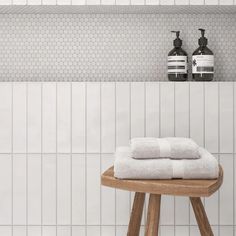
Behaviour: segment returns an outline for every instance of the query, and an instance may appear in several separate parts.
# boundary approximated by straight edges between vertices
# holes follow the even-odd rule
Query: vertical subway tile
[[[56,98],[57,100],[56,91],[56,83],[52,83],[48,82],[50,83],[43,83],[42,86],[42,149],[44,153],[55,153],[56,151],[56,123],[57,117],[56,119],[57,113],[57,109],[56,105],[57,103]]]
[[[71,5],[71,0],[57,0],[57,5]]]
[[[43,226],[42,229],[42,235],[45,236],[56,236],[56,226]]]
[[[27,227],[25,226],[13,226],[12,233],[14,236],[27,236]]]
[[[104,225],[115,225],[115,189],[105,187],[104,185],[101,189],[101,224]],[[102,172],[103,172],[113,165],[114,162],[113,155],[109,154],[103,154],[102,157]]]
[[[27,196],[27,170],[26,155],[24,154],[14,154],[13,157],[13,164],[12,168],[13,178],[13,207],[13,224],[16,225],[26,225],[26,219],[27,211],[26,213],[27,205],[26,207],[27,201],[26,202]]]
[[[101,149],[103,153],[113,153],[115,149],[115,97],[115,83],[102,83],[101,86]]]
[[[71,224],[71,156],[68,154],[61,154],[57,155],[57,223],[60,225],[67,225]]]
[[[100,108],[101,103],[100,98],[100,83],[95,82],[93,83],[87,83],[87,99],[86,97],[87,103],[87,129],[86,127],[87,133],[87,152],[93,153],[97,153],[100,152],[100,134],[101,130],[100,123],[100,118],[101,106]]]
[[[73,5],[86,5],[86,0],[72,0],[71,3]]]
[[[190,137],[195,140],[198,144],[199,145],[204,147],[205,143],[204,138],[204,83],[198,82],[200,83],[190,83]]]
[[[220,118],[219,116],[220,122],[220,152],[223,153],[232,153],[233,151],[233,100],[233,83],[223,83],[219,82],[220,89],[219,93],[220,99],[220,108],[219,106],[220,112]]]
[[[57,86],[57,152],[62,153],[67,153],[71,151],[71,84],[69,83],[58,83]]]
[[[146,85],[146,90],[145,92],[146,96],[145,98],[146,102],[145,107],[146,105],[145,113],[146,111],[145,118],[146,123],[145,125],[146,129],[145,132],[146,136],[153,137],[159,137],[159,92],[159,83],[153,82],[147,82]]]
[[[27,5],[42,5],[42,0],[27,0]]]
[[[190,0],[175,0],[175,4],[178,5],[189,5],[190,4]]]
[[[130,113],[131,119],[131,138],[138,137],[144,137],[145,133],[145,125],[144,127],[145,121],[145,96],[144,83],[142,82],[134,82],[132,83],[131,84],[131,115]]]
[[[69,226],[57,226],[57,234],[55,235],[60,236],[71,236],[71,227]]]
[[[75,153],[84,153],[85,151],[85,142],[86,136],[85,138],[86,124],[86,113],[86,87],[85,83],[78,83],[74,82],[76,83],[72,83],[72,152]]]
[[[12,0],[12,4],[15,5],[27,5],[27,0]]]
[[[11,83],[1,83],[0,86],[0,115],[1,113],[0,120],[0,131],[1,129],[0,136],[0,151],[3,153],[11,152],[12,134],[12,87]]]
[[[175,236],[189,236],[189,226],[176,226],[175,229]]]
[[[113,226],[102,226],[101,231],[101,235],[104,236],[115,236],[115,227]]]
[[[100,227],[98,226],[87,226],[87,236],[92,236],[96,235],[97,236],[101,236],[100,233]]]
[[[1,154],[0,157],[0,194],[1,198],[0,207],[0,225],[11,225],[12,221],[12,182],[11,155],[5,154]],[[0,235],[7,235],[7,232],[6,234],[2,233],[6,231],[3,231],[1,233],[1,229],[4,230],[6,229],[0,227]]]
[[[234,224],[233,220],[234,210],[232,206],[233,206],[234,198],[233,200],[234,195],[233,190],[233,180],[234,182],[233,175],[234,170],[233,159],[233,155],[231,154],[221,154],[220,157],[220,162],[224,170],[224,181],[220,189],[220,220],[219,224],[222,225],[232,225]]]
[[[57,4],[57,0],[42,0],[42,5],[56,5]]]
[[[219,127],[219,116],[218,118],[219,112],[218,108],[219,106],[219,99],[218,88],[219,84],[217,83],[206,83],[205,86],[205,145],[208,151],[215,153],[218,153],[218,146],[219,140],[218,142],[219,134]]]
[[[98,154],[90,154],[88,155],[87,156],[87,174],[86,178],[87,180],[87,199],[86,197],[87,205],[86,207],[87,211],[87,224],[90,225],[100,225],[101,221],[100,216],[100,159]]]
[[[160,0],[160,5],[174,5],[175,4],[175,0]]]
[[[73,154],[72,157],[72,224],[75,225],[85,225],[86,223],[86,164],[85,155],[83,154]]]
[[[41,190],[42,192],[41,185],[41,155],[39,154],[30,154],[28,157],[28,166],[27,171],[28,169],[27,178],[27,210],[28,208],[27,216],[28,220],[27,224],[32,225],[40,225],[41,223]]]
[[[234,5],[234,0],[219,0],[220,2],[219,1],[220,5]]]
[[[28,107],[27,114],[28,115],[27,119],[28,129],[27,127],[28,135],[27,133],[28,137],[27,139],[28,143],[28,149],[27,151],[31,153],[40,153],[41,151],[41,100],[41,83],[28,83],[27,93],[28,91],[27,100],[27,109]]]
[[[27,236],[41,236],[42,235],[41,232],[41,226],[28,226],[27,229]]]
[[[219,4],[219,0],[205,0],[205,5],[218,5]]]
[[[26,151],[26,121],[27,119],[26,114],[27,116],[26,105],[27,107],[26,100],[27,96],[26,91],[26,84],[24,83],[13,83],[13,134],[13,152],[18,153],[25,153]]]
[[[56,155],[54,154],[44,154],[42,158],[42,223],[45,225],[52,225],[56,224],[56,195]]]
[[[83,226],[73,226],[72,229],[72,236],[79,236],[77,235],[81,236],[85,236],[86,234],[86,229],[85,228],[87,227]]]
[[[13,235],[12,234],[12,227],[10,226],[0,226],[0,235],[9,236]]]
[[[167,83],[161,82],[163,83],[160,83],[160,114],[160,126],[161,128],[160,133],[161,137],[171,136],[175,136],[174,123],[174,92],[175,86],[174,88],[174,83]],[[172,225],[174,222],[174,197],[170,196],[163,196],[162,201],[161,207],[162,215],[161,220],[161,224],[168,225]]]

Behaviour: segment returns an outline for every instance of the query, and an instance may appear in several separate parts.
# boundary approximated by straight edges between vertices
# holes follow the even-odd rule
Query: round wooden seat
[[[147,223],[146,227],[145,236],[158,236],[158,230],[160,211],[161,195],[185,196],[189,197],[197,220],[200,231],[202,236],[214,236],[211,228],[200,197],[208,197],[219,189],[223,181],[223,169],[219,165],[220,169],[219,178],[212,180],[184,180],[180,179],[164,180],[124,180],[118,179],[114,177],[114,168],[112,167],[103,173],[101,177],[101,184],[110,187],[135,192],[135,196],[132,211],[127,236],[138,236],[140,228],[141,221],[144,203],[146,193],[150,193],[147,219]]]

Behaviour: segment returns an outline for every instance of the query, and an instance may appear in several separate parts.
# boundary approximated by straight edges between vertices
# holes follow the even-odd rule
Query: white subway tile
[[[70,83],[66,83],[62,82],[64,83],[57,83],[57,151],[60,153],[69,153],[71,150],[71,87]]]
[[[1,0],[0,3],[0,5],[11,5],[12,4],[12,0]]]
[[[178,225],[188,225],[189,223],[189,211],[190,203],[188,198],[184,197],[175,197],[175,224]]]
[[[175,236],[189,236],[189,230],[190,232],[189,227],[190,226],[176,226],[175,229]]]
[[[116,86],[116,145],[119,146],[129,145],[130,133],[130,85],[129,83],[125,83],[121,82],[123,83],[117,83]]]
[[[85,225],[86,223],[86,164],[85,155],[72,154],[72,159],[72,224],[75,225]]]
[[[160,110],[161,114],[160,124],[161,128],[160,133],[161,137],[172,136],[174,136],[174,131],[175,133],[174,126],[174,83],[169,83],[161,82],[160,85],[161,92],[160,97]]]
[[[205,86],[205,145],[209,152],[218,153],[218,139],[219,129],[218,131],[219,123],[218,115],[219,113],[218,108],[219,100],[218,87],[218,83],[206,83]]]
[[[131,0],[116,0],[116,5],[130,5],[131,4]]]
[[[110,153],[114,152],[115,148],[115,83],[102,83],[101,92],[101,148],[103,153]]]
[[[219,4],[219,0],[205,0],[205,5],[218,5]]]
[[[57,111],[56,102],[56,98],[57,100],[56,93],[56,84],[54,83],[43,83],[42,88],[42,148],[44,153],[56,153],[56,109]]]
[[[181,82],[175,84],[175,134],[176,136],[185,137],[189,137],[189,83],[183,82],[182,84]]]
[[[86,125],[85,127],[86,122],[85,117],[86,119],[86,113],[85,115],[86,107],[86,98],[85,83],[72,83],[72,152],[75,153],[84,153],[85,151],[85,139]]]
[[[4,153],[11,152],[12,140],[11,142],[12,136],[12,88],[11,83],[1,83],[0,86],[0,115],[1,113],[0,120],[0,131],[1,129],[0,136],[0,152]]]
[[[146,5],[159,5],[160,4],[159,0],[146,0],[145,3],[146,1]]]
[[[175,4],[178,5],[189,5],[190,4],[190,0],[175,0]]]
[[[234,5],[234,0],[218,0],[220,1],[220,5]]]
[[[71,5],[71,0],[57,0],[57,5]]]
[[[221,154],[220,157],[220,162],[224,170],[224,180],[222,185],[220,189],[220,222],[218,222],[222,225],[232,225],[234,224],[233,219],[233,207],[234,201],[233,196],[234,198],[233,191],[233,174],[234,170],[233,159],[233,155],[229,154]]]
[[[126,226],[117,226],[116,229],[116,234],[117,236],[120,235],[126,235],[127,233],[127,231],[128,227]]]
[[[90,225],[100,225],[101,221],[100,216],[100,155],[96,154],[90,154],[88,155],[87,156],[87,224]]]
[[[12,173],[11,164],[12,160],[11,159],[11,155],[5,154],[1,154],[0,157],[0,194],[1,198],[0,205],[0,225],[10,225],[12,222],[12,196]],[[4,230],[6,230],[6,229],[0,227],[0,235],[4,235],[4,236],[8,233],[4,234],[3,232],[8,232]],[[2,233],[1,231],[2,229],[3,231]]]
[[[100,111],[101,113],[100,106],[100,83],[94,82],[92,83],[87,83],[87,134],[87,152],[93,153],[97,153],[100,152],[100,128],[101,130],[100,123]]]
[[[41,232],[41,226],[28,226],[28,231],[27,236],[41,236],[42,235]]]
[[[12,0],[12,4],[15,5],[27,5],[27,0]]]
[[[71,156],[68,154],[59,154],[61,155],[57,155],[57,223],[60,225],[69,225],[71,222]]]
[[[131,0],[131,5],[145,5],[145,1],[143,0]]]
[[[225,235],[230,236],[234,236],[234,227],[232,226],[220,226],[220,235],[227,236]]]
[[[159,137],[159,92],[159,83],[153,82],[147,82],[146,85],[146,92],[145,90],[146,98],[146,119],[145,117],[146,123],[146,136],[153,137]]]
[[[13,236],[27,236],[27,231],[26,226],[13,226],[12,233],[13,231]]]
[[[220,122],[220,152],[223,153],[232,153],[233,151],[233,100],[233,83],[228,82],[230,83],[219,83],[220,89],[220,108],[219,106],[220,112],[220,118],[219,116]]]
[[[101,1],[100,3],[100,0],[86,0],[86,4],[89,5],[100,5]]]
[[[94,235],[99,236],[103,236],[101,235],[100,234],[100,227],[98,226],[88,226],[87,229],[87,236],[96,236]]]
[[[42,0],[42,4],[45,5],[56,5],[57,1],[58,0]]]
[[[145,133],[145,126],[144,128],[145,120],[145,100],[144,95],[145,97],[144,91],[145,93],[144,83],[140,82],[134,82],[132,83],[131,84],[131,130],[131,138],[138,137],[144,137]]]
[[[42,236],[56,236],[56,230],[57,232],[56,227],[57,226],[43,226],[42,229]]]
[[[160,5],[174,5],[175,4],[175,0],[160,0]]]
[[[14,154],[13,157],[13,171],[12,169],[13,177],[13,224],[16,225],[26,225],[26,217],[27,201],[26,203],[27,195],[27,188],[26,190],[27,182],[27,172],[26,165],[27,167],[26,159],[26,155],[24,154]]]
[[[8,236],[12,236],[12,227],[10,226],[0,226],[0,235]]]
[[[102,226],[101,231],[101,235],[104,236],[115,236],[115,227],[113,226]]]
[[[27,0],[27,5],[42,5],[42,0]]]
[[[71,236],[71,227],[69,226],[57,226],[57,236]]]
[[[101,224],[104,225],[115,225],[115,189],[110,188],[103,186],[102,185],[101,192]],[[114,161],[113,155],[109,154],[103,154],[102,157],[102,173],[113,165]]]
[[[26,84],[21,82],[22,83],[13,83],[13,152],[18,153],[25,153],[26,151],[26,122],[27,118],[26,107],[27,102],[26,97],[27,99],[26,88]]]
[[[72,0],[72,5],[86,5],[86,0]]]
[[[170,236],[174,236],[174,227],[172,226],[161,226],[160,229],[160,233],[161,235]]]
[[[86,236],[86,231],[85,226],[73,226],[72,229],[72,236]]]
[[[190,0],[190,5],[204,5],[204,0]]]
[[[204,139],[204,87],[204,83],[200,82],[198,83],[190,83],[190,137],[198,143],[198,145],[203,146],[203,148],[205,144]]]
[[[200,234],[200,232],[198,226],[190,226],[190,236],[199,236]]]
[[[45,154],[43,155],[42,164],[42,215],[42,220],[44,225],[52,225],[56,224],[56,172],[56,155],[54,154]]]
[[[27,91],[28,91],[27,103],[28,109],[27,113],[28,115],[27,119],[28,123],[28,139],[27,137],[28,144],[28,152],[33,153],[40,153],[41,151],[41,104],[41,83],[33,82],[35,83],[30,83],[29,82]]]
[[[31,225],[40,225],[41,223],[41,155],[39,154],[32,154],[28,156],[28,170],[27,187],[28,185],[27,191],[28,217],[28,221],[27,223]]]
[[[116,0],[101,0],[101,5],[115,5],[116,4]]]

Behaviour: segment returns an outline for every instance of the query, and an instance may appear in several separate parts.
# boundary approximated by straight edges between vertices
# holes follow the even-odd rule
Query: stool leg
[[[158,232],[160,215],[160,211],[161,195],[150,194],[148,210],[147,216],[147,220],[146,227],[145,236],[158,236]]]
[[[145,193],[140,193],[136,192],[135,195],[132,210],[129,224],[127,236],[139,236],[139,234],[141,222],[143,211],[145,197]]]
[[[195,215],[198,225],[200,230],[201,236],[214,236],[210,225],[204,208],[201,200],[200,197],[190,197],[190,199]]]

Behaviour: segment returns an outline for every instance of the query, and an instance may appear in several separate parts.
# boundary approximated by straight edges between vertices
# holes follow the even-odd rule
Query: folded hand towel
[[[199,152],[202,158],[198,159],[187,160],[185,159],[180,160],[164,159],[152,159],[138,160],[132,158],[132,153],[130,147],[121,147],[117,149],[115,154],[114,173],[115,177],[122,179],[170,179],[174,178],[191,179],[214,179],[218,177],[219,172],[219,168],[218,163],[215,157],[206,150],[202,148],[199,148]]]
[[[184,159],[196,159],[200,157],[199,151],[199,147],[192,139],[186,138],[174,137],[171,137],[167,138],[133,138],[130,143],[132,152],[132,157],[136,159],[144,159],[161,158]]]

